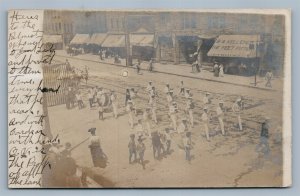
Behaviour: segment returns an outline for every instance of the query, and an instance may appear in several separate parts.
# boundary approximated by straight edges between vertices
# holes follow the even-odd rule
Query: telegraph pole
[[[126,66],[131,66],[131,56],[130,43],[130,39],[128,25],[128,18],[126,13],[124,20],[125,20],[124,24],[125,22],[124,26],[125,30],[125,40],[126,56]]]

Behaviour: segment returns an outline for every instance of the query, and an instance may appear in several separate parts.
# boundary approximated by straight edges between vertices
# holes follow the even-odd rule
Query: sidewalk
[[[191,73],[191,65],[187,64],[182,64],[176,65],[172,64],[154,63],[153,66],[154,72],[157,72],[182,76],[184,77],[188,77],[217,82],[230,84],[235,85],[261,89],[268,90],[282,90],[283,82],[282,78],[275,78],[272,82],[273,88],[269,88],[265,87],[265,81],[263,77],[257,76],[257,86],[254,86],[254,76],[249,77],[243,76],[230,75],[224,74],[224,77],[214,77],[213,72],[207,71],[210,69],[201,70],[201,73]],[[85,54],[81,55],[73,56],[68,55],[65,50],[57,50],[55,55],[61,56],[65,56],[71,58],[98,62],[120,66],[126,67],[125,59],[120,59],[122,63],[118,64],[114,64],[114,58],[107,59],[100,61],[99,56],[91,54]],[[141,70],[148,70],[148,62],[141,62]],[[132,66],[128,68],[133,68]]]

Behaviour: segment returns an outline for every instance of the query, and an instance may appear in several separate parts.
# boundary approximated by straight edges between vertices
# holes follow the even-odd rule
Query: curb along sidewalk
[[[273,88],[268,88],[264,86],[266,81],[265,82],[264,77],[257,76],[257,86],[254,86],[254,76],[249,77],[243,76],[230,75],[224,74],[224,77],[217,77],[213,76],[213,72],[207,70],[203,70],[199,73],[191,73],[191,65],[183,64],[178,65],[170,64],[157,63],[153,63],[153,72],[168,74],[175,75],[183,77],[195,78],[196,79],[205,80],[214,82],[223,83],[239,86],[264,90],[273,91],[279,90],[281,85],[280,86],[281,78],[276,78],[272,80]],[[114,63],[112,58],[103,60],[100,60],[98,55],[86,54],[81,55],[73,56],[68,55],[64,50],[57,51],[57,56],[59,56],[76,59],[89,61],[93,62],[113,65],[130,69],[136,69],[132,66],[129,67],[125,66],[125,59],[120,59],[122,63],[116,64]],[[141,71],[145,71],[148,70],[148,62],[141,62]]]

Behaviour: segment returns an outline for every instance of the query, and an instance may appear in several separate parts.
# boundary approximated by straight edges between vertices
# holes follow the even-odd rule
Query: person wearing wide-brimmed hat
[[[106,167],[107,162],[107,158],[102,149],[100,143],[100,137],[96,135],[95,130],[96,132],[96,128],[90,128],[88,131],[91,135],[89,139],[90,144],[89,145],[90,150],[94,167],[99,167],[103,168]]]
[[[223,118],[224,120],[224,111],[223,113],[224,107],[223,109],[224,105],[224,101],[222,100],[220,100],[216,109],[217,116],[219,123],[219,125],[221,129],[222,135],[225,135],[224,123]]]
[[[242,105],[242,98],[240,97],[238,97],[235,102],[232,106],[232,111],[236,114],[238,122],[239,130],[241,131],[243,130],[241,117]]]

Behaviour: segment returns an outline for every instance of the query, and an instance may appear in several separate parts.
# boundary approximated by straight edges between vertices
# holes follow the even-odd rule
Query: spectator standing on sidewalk
[[[219,75],[220,77],[224,77],[224,68],[223,64],[220,64],[219,69]]]
[[[272,81],[273,75],[273,74],[271,70],[270,70],[266,73],[265,77],[266,83],[265,82],[265,87],[269,87],[272,88],[271,79]]]
[[[215,77],[219,77],[219,66],[217,62],[215,61],[213,68],[214,75]]]
[[[100,60],[103,60],[103,52],[101,48],[99,51],[99,54]]]
[[[151,58],[149,62],[149,67],[148,68],[149,72],[152,72],[153,70],[153,58]]]
[[[139,59],[138,58],[138,63],[137,61],[136,66],[137,74],[140,74],[140,65],[141,63]]]

